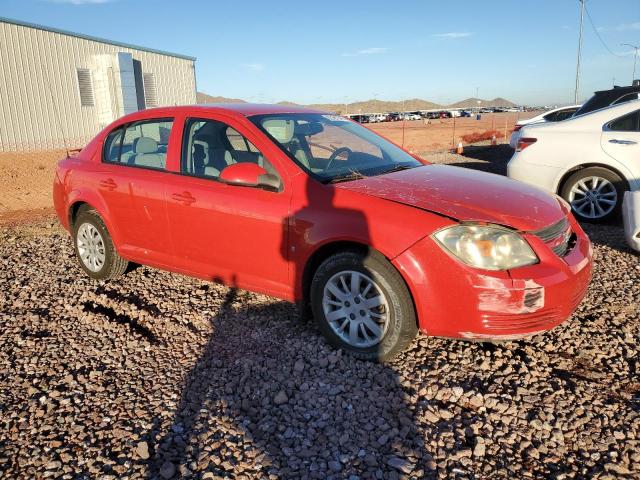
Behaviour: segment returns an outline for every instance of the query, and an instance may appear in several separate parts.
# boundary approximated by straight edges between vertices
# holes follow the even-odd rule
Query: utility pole
[[[629,44],[621,44],[621,46],[628,46],[635,49],[634,57],[634,61],[632,79],[631,85],[635,79],[636,63],[638,55],[638,50],[640,46],[637,46]]]
[[[580,69],[581,53],[583,33],[584,7],[585,8],[584,0],[579,0],[581,5],[580,23],[579,34],[579,39],[577,59],[576,80],[575,85],[574,100],[575,105],[578,103],[579,91]]]

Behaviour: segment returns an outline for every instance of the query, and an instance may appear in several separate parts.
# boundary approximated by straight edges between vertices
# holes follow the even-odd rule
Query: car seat
[[[164,169],[166,161],[166,154],[158,153],[158,145],[157,141],[149,137],[139,137],[133,141],[133,148],[134,154],[128,160],[129,164],[133,165]]]

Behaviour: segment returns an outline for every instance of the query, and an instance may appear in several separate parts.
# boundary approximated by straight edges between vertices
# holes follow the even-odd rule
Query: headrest
[[[157,153],[158,145],[157,141],[152,138],[148,137],[139,137],[134,143],[134,151],[136,154],[140,154]]]
[[[289,143],[293,137],[295,124],[293,120],[275,119],[267,119],[262,122],[262,125],[266,131],[280,143]]]

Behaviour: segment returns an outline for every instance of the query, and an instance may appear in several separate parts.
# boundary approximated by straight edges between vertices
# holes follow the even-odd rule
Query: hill
[[[281,101],[277,103],[280,105],[295,106],[304,106],[341,114],[392,112],[426,110],[443,108],[444,106],[427,100],[414,98],[401,101],[389,101],[373,99],[346,104],[342,103],[313,104],[303,105],[288,101]],[[473,108],[478,106],[478,100],[481,100],[481,106],[511,107],[516,105],[514,103],[504,98],[499,97],[492,100],[469,98],[455,103],[448,106],[450,108]],[[197,92],[197,103],[247,103],[243,100],[209,95],[201,92]]]
[[[506,99],[499,97],[491,100],[472,97],[452,104],[448,105],[449,108],[476,108],[479,104],[481,108],[482,107],[515,107],[516,104]],[[477,104],[479,100],[481,103]]]
[[[196,97],[198,104],[209,103],[246,103],[246,101],[241,99],[236,99],[219,96],[212,96],[201,92],[197,92]]]

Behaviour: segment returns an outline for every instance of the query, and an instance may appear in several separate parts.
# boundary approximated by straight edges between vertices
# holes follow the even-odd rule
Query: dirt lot
[[[53,178],[57,161],[66,155],[63,150],[17,153],[0,153],[0,176],[3,180],[0,190],[0,224],[26,220],[35,217],[40,217],[53,211],[51,195]],[[432,120],[430,124],[420,121],[405,122],[405,146],[417,153],[440,151],[452,147],[453,119],[443,120]],[[536,111],[519,114],[511,113],[483,114],[482,121],[477,121],[473,118],[456,118],[456,137],[475,132],[484,132],[494,128],[503,133],[506,123],[509,136],[513,126],[518,118],[527,118],[536,114]],[[402,144],[402,122],[389,122],[368,125],[374,130],[386,136],[397,143]],[[504,141],[501,136],[497,141]]]
[[[594,279],[586,298],[571,319],[551,332],[528,340],[495,345],[421,337],[393,363],[378,365],[356,361],[328,348],[313,325],[301,323],[291,305],[266,297],[142,267],[115,281],[92,282],[77,267],[68,236],[51,220],[0,228],[0,476],[7,478],[319,478],[380,479],[409,478],[639,478],[640,458],[640,266],[637,255],[626,249],[620,226],[586,226],[596,253]],[[503,170],[509,149],[472,149],[469,157],[442,154],[434,159],[491,171]]]
[[[480,133],[492,130],[497,131],[496,139],[498,143],[508,143],[510,135],[517,120],[531,117],[536,115],[540,112],[525,112],[521,113],[505,113],[483,114],[480,121],[470,117],[451,119],[430,120],[430,124],[425,121],[406,121],[404,128],[404,147],[418,154],[449,149],[460,140],[462,136],[476,132]],[[403,145],[403,122],[387,122],[383,123],[369,124],[367,126],[398,144]]]
[[[21,219],[29,218],[53,211],[52,198],[52,187],[56,162],[65,156],[64,150],[45,151],[17,153],[0,152],[0,178],[2,178],[2,188],[0,188],[0,223]]]

